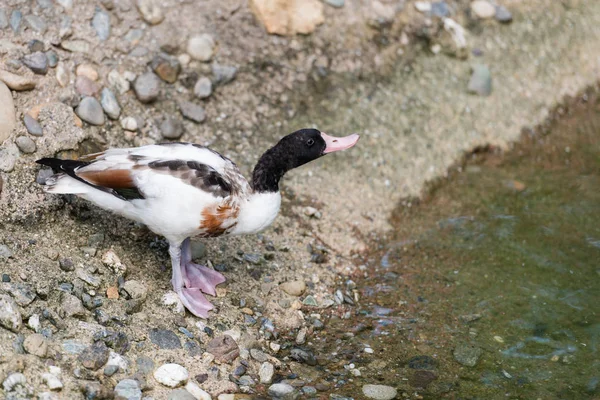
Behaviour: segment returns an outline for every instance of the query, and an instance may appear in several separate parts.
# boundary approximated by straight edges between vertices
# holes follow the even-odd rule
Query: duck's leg
[[[181,250],[181,268],[185,287],[199,289],[203,292],[215,296],[216,294],[216,286],[226,281],[224,276],[218,272],[211,269],[205,266],[193,263],[191,260],[191,243],[189,238],[182,243]]]
[[[185,307],[193,314],[199,317],[208,318],[208,313],[214,306],[205,298],[200,289],[185,287],[184,274],[184,270],[182,262],[182,252],[179,244],[175,245],[171,244],[169,249],[172,265],[172,279],[173,289],[178,295]]]

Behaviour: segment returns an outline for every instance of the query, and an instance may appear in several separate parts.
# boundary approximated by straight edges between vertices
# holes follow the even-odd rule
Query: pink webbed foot
[[[198,289],[207,294],[214,296],[216,295],[216,286],[226,281],[224,276],[218,272],[211,269],[205,266],[189,262],[181,266],[182,270],[185,288]]]
[[[199,289],[191,288],[181,288],[178,292],[179,297],[186,308],[193,314],[198,317],[204,318],[208,318],[208,312],[215,307],[205,298],[205,297]]]

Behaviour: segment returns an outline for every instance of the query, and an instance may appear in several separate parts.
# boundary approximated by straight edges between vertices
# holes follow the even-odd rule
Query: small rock
[[[16,119],[13,99],[10,91],[4,83],[0,82],[0,104],[3,104],[0,108],[0,145],[9,137],[16,125]],[[3,169],[8,169],[13,170],[7,164]],[[0,152],[4,157],[4,152]]]
[[[88,64],[80,64],[76,69],[76,75],[85,77],[92,81],[97,81],[99,77],[99,75],[97,71],[92,65]]]
[[[0,81],[4,82],[10,89],[17,91],[25,91],[34,89],[36,85],[36,81],[28,77],[22,76],[0,69]]]
[[[111,70],[108,75],[108,81],[109,85],[115,89],[118,93],[122,95],[129,91],[130,87],[130,82],[116,70]]]
[[[206,117],[204,109],[200,106],[188,101],[183,101],[179,103],[181,113],[184,117],[197,123],[200,123],[204,121]]]
[[[104,368],[103,372],[105,376],[109,376],[109,377],[113,375],[119,371],[119,366],[117,365],[108,365]]]
[[[190,381],[186,384],[185,388],[189,393],[193,395],[196,400],[211,400],[212,398],[209,393],[208,393],[202,389],[195,383],[191,381]]]
[[[180,349],[182,346],[179,338],[172,330],[153,328],[150,332],[149,336],[152,343],[153,343],[162,349]]]
[[[476,346],[465,343],[459,343],[455,348],[453,354],[455,359],[462,365],[470,367],[474,367],[477,363],[479,359],[483,352],[483,350]]]
[[[125,283],[123,287],[125,291],[132,299],[141,300],[145,300],[147,295],[147,289],[140,281],[130,280]]]
[[[74,271],[75,267],[71,259],[67,258],[64,258],[59,260],[59,266],[62,270],[67,272]]]
[[[172,117],[166,117],[160,125],[160,129],[161,133],[164,138],[173,140],[178,139],[182,136],[183,132],[183,125],[180,120]]]
[[[201,258],[205,256],[206,254],[206,246],[203,242],[191,240],[191,252],[192,260],[196,260]]]
[[[137,97],[140,102],[144,103],[148,103],[152,102],[157,99],[160,89],[160,80],[158,76],[153,73],[149,72],[137,77],[134,83],[134,90]]]
[[[132,117],[125,117],[125,118],[121,120],[121,127],[126,130],[128,131],[132,131],[133,132],[138,130],[138,125],[136,119]]]
[[[113,273],[120,275],[124,275],[126,271],[126,266],[122,264],[120,259],[114,251],[110,249],[103,254],[102,259],[102,263],[106,266],[111,269]]]
[[[473,71],[470,79],[468,85],[468,92],[482,96],[490,96],[492,89],[492,81],[491,74],[489,68],[485,65],[478,64],[478,65],[473,66]]]
[[[90,52],[90,44],[87,42],[83,40],[65,40],[61,42],[61,47],[66,50],[72,52],[78,53],[82,53],[86,54]]]
[[[61,63],[60,62],[57,66],[56,71],[56,78],[58,82],[61,87],[66,87],[70,82],[70,74],[66,67]]]
[[[142,16],[145,21],[151,25],[156,25],[163,21],[164,17],[161,7],[152,0],[138,0],[136,4],[138,10]]]
[[[219,85],[219,84],[224,85],[234,80],[236,76],[237,72],[237,68],[233,66],[227,66],[214,63],[211,68],[216,84]]]
[[[38,33],[43,34],[44,34],[47,29],[47,25],[45,21],[40,17],[35,15],[29,14],[24,17],[25,20],[29,27]]]
[[[70,316],[79,317],[83,317],[85,314],[85,310],[82,303],[80,299],[68,293],[63,293],[62,296],[61,309],[65,317],[72,317]]]
[[[362,391],[364,395],[368,398],[378,400],[391,400],[397,397],[397,390],[391,386],[367,384],[362,387]]]
[[[442,18],[450,16],[451,12],[451,11],[448,5],[445,1],[438,1],[440,2],[435,2],[431,4],[431,15],[435,17]]]
[[[274,365],[268,362],[265,362],[261,364],[259,371],[259,373],[260,383],[267,384],[271,383],[274,373]]]
[[[10,374],[4,380],[2,384],[5,392],[10,392],[18,386],[23,386],[25,385],[27,381],[25,376],[21,373],[17,372]]]
[[[212,93],[212,83],[210,79],[206,77],[201,77],[196,83],[194,87],[194,94],[197,98],[202,99],[209,98]]]
[[[45,185],[47,179],[51,177],[54,173],[53,172],[50,168],[43,168],[38,171],[38,172],[36,176],[36,183],[40,184],[41,185]]]
[[[166,386],[174,388],[181,385],[186,383],[188,379],[188,372],[183,366],[173,363],[165,364],[160,367],[155,371],[153,375],[156,380],[160,383]]]
[[[304,281],[298,280],[297,281],[293,281],[285,282],[280,285],[280,287],[284,292],[293,296],[298,296],[302,295],[305,291],[306,289],[306,285]]]
[[[21,25],[22,17],[22,12],[19,10],[13,10],[10,17],[10,25],[12,29],[14,32],[18,32]]]
[[[28,132],[30,134],[34,136],[38,136],[39,137],[43,135],[43,130],[41,126],[36,119],[35,119],[29,114],[25,114],[23,121]]]
[[[345,0],[325,0],[325,3],[335,8],[342,8],[345,4]]]
[[[15,166],[18,153],[18,149],[16,146],[12,147],[7,148],[0,148],[0,171],[9,172],[13,170]],[[2,134],[2,127],[1,114],[0,117],[0,143],[2,142],[1,138]],[[0,106],[0,114],[2,113],[2,109]],[[2,104],[1,100],[0,104]]]
[[[59,378],[51,373],[43,373],[42,377],[44,381],[50,390],[56,391],[60,391],[63,387],[63,385]]]
[[[36,74],[45,75],[48,71],[48,62],[47,58],[45,54],[41,52],[34,52],[36,53],[29,54],[23,57],[22,60],[23,64]]]
[[[470,6],[472,11],[478,18],[482,19],[486,19],[494,17],[496,13],[495,7],[489,2],[485,0],[474,0]]]
[[[83,96],[95,96],[100,90],[100,86],[96,83],[85,76],[77,76],[76,78],[75,87],[78,93]]]
[[[430,13],[432,8],[431,2],[427,1],[416,1],[414,4],[415,9],[420,12],[423,13]]]
[[[152,359],[146,356],[140,356],[136,359],[136,363],[138,372],[144,375],[148,374],[154,370],[154,363]]]
[[[30,285],[21,283],[2,283],[1,289],[10,294],[15,300],[17,304],[24,307],[29,305],[35,300],[36,296],[34,289]]]
[[[8,17],[4,8],[0,8],[0,30],[3,29],[7,28],[9,25]]]
[[[92,20],[92,24],[100,40],[104,41],[108,39],[110,35],[111,26],[109,14],[104,11],[99,7],[96,7],[94,16]]]
[[[501,5],[496,5],[495,19],[500,22],[503,23],[511,23],[513,18],[511,12],[505,7]]]
[[[306,327],[302,327],[299,331],[297,335],[295,340],[296,344],[301,344],[305,343],[306,339],[307,332],[307,328]]]
[[[193,59],[204,62],[208,61],[212,58],[213,54],[216,44],[214,38],[209,34],[202,34],[191,37],[188,41],[187,48],[187,52]]]
[[[78,358],[84,367],[93,371],[97,370],[106,364],[108,360],[109,356],[109,350],[103,342],[99,341],[90,346],[83,352],[82,352]]]
[[[138,381],[133,379],[123,379],[116,385],[114,389],[114,393],[116,398],[120,398],[128,400],[142,400],[142,391],[140,385]]]
[[[260,362],[265,362],[269,360],[269,358],[267,354],[266,354],[262,351],[258,349],[251,349],[250,352],[251,357],[257,361]]]
[[[26,136],[19,136],[15,141],[15,143],[21,152],[25,153],[26,154],[30,154],[35,152],[37,148],[35,142],[30,138]]]
[[[258,20],[262,22],[268,33],[280,35],[308,34],[313,32],[317,26],[321,24],[325,21],[323,9],[323,4],[317,0],[306,0],[290,2],[286,2],[263,0],[250,0],[250,6],[251,10]]]
[[[111,90],[107,88],[104,88],[101,93],[101,105],[105,112],[111,119],[115,120],[119,118],[121,112],[121,108],[115,96]]]
[[[277,398],[286,399],[291,399],[294,395],[295,391],[294,387],[286,383],[277,383],[272,385],[268,389],[268,394],[273,397]]]
[[[208,344],[206,350],[209,353],[214,355],[217,362],[224,363],[230,363],[238,357],[240,353],[238,345],[232,337],[228,335],[223,335],[213,338]]]
[[[161,300],[163,305],[164,305],[171,309],[174,313],[179,314],[185,314],[185,309],[181,300],[177,294],[173,291],[169,291],[164,294]]]
[[[86,97],[82,99],[79,105],[75,111],[77,115],[84,121],[92,125],[103,125],[105,121],[104,113],[101,105],[95,98],[91,97]]]
[[[46,357],[48,349],[48,345],[47,340],[44,336],[38,333],[33,334],[28,336],[25,340],[23,344],[24,349],[28,353],[42,358]]]
[[[28,44],[29,51],[32,53],[37,52],[43,52],[44,50],[44,43],[39,40],[35,39],[32,39]]]
[[[425,370],[417,370],[409,379],[410,385],[416,388],[425,388],[432,382],[437,379],[437,375],[434,372]]]
[[[190,393],[185,389],[177,389],[171,392],[170,392],[168,397],[167,400],[196,400],[196,398]]]
[[[181,66],[178,60],[163,54],[155,56],[151,63],[151,67],[156,74],[164,81],[168,83],[172,83],[176,82],[178,76],[181,70]]]
[[[304,298],[303,303],[304,305],[316,307],[318,306],[318,303],[314,296],[310,295],[309,295]]]
[[[19,311],[18,306],[14,299],[9,296],[4,294],[0,294],[0,325],[9,330],[17,333],[20,329],[22,324],[22,320],[21,315]]]
[[[58,55],[54,50],[50,50],[50,51],[45,52],[48,62],[48,66],[51,68],[55,68],[58,64],[59,59]]]

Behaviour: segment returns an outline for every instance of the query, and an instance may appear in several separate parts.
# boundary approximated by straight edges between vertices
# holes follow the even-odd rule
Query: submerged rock
[[[370,399],[379,400],[391,400],[397,397],[397,390],[391,386],[367,384],[362,387],[362,391],[365,396]]]

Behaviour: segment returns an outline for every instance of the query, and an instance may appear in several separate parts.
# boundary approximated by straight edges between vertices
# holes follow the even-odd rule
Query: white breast
[[[257,193],[250,196],[241,203],[237,223],[229,234],[236,235],[254,233],[260,232],[270,226],[278,214],[281,204],[281,196],[279,192],[276,193]]]

